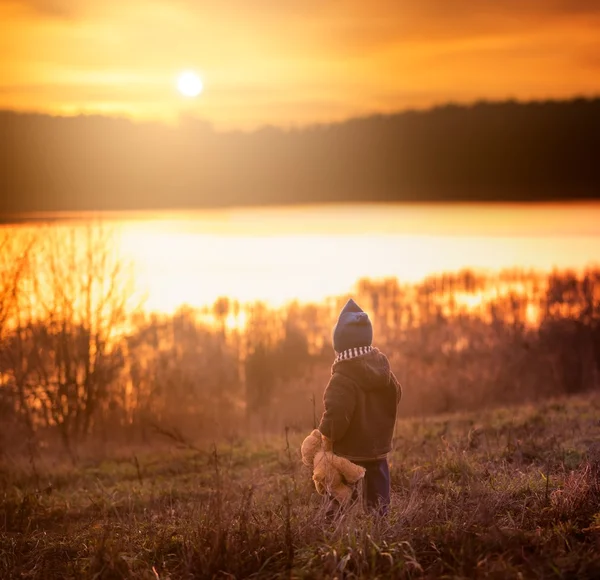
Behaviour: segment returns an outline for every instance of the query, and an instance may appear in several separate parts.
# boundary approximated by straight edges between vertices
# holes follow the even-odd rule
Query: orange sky
[[[183,113],[201,117],[219,127],[250,127],[270,123],[289,126],[342,119],[350,116],[428,106],[449,101],[470,102],[478,99],[551,98],[600,94],[600,2],[596,0],[343,0],[290,2],[278,0],[231,0],[211,3],[200,0],[0,0],[0,108],[61,113],[97,112],[171,121]],[[177,73],[190,67],[202,75],[206,90],[196,99],[186,100],[174,90]]]

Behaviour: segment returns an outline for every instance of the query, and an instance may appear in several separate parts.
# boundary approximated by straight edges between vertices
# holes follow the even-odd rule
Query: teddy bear
[[[365,469],[342,457],[336,456],[332,451],[332,444],[331,440],[323,436],[318,429],[314,429],[304,440],[301,447],[302,460],[305,465],[313,468],[313,479],[317,492],[322,495],[329,494],[342,504],[348,502],[352,495],[352,486],[365,476]]]

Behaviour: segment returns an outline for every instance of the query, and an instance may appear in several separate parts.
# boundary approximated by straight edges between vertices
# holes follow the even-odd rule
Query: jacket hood
[[[353,381],[364,390],[374,390],[383,388],[387,388],[390,383],[391,367],[388,359],[378,348],[373,348],[369,353],[351,359],[336,361],[332,367],[332,374],[338,372]]]

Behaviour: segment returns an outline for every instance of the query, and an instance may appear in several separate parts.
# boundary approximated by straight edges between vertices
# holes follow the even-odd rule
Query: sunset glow
[[[580,1],[548,3],[534,0],[487,3],[465,0],[451,6],[441,0],[422,2],[347,2],[341,16],[338,5],[311,1],[300,4],[232,2],[225,6],[161,0],[152,3],[87,0],[80,2],[19,0],[0,3],[0,70],[0,108],[67,114],[95,112],[150,119],[175,120],[182,111],[181,96],[171,90],[173,73],[193,55],[213,86],[203,97],[201,117],[219,127],[254,127],[270,123],[290,126],[344,119],[351,116],[430,106],[447,102],[471,102],[481,99],[547,99],[599,93],[600,12],[597,3]]]
[[[0,578],[399,577],[599,577],[600,459],[600,0],[346,0],[342,2],[249,0],[0,0],[0,540]]]

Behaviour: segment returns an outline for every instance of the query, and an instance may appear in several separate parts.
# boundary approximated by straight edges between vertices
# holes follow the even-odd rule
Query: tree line
[[[131,272],[115,253],[111,232],[92,225],[81,236],[0,235],[0,447],[25,439],[60,441],[71,453],[85,439],[148,441],[157,432],[174,429],[195,437],[232,437],[245,432],[274,432],[287,427],[300,430],[310,429],[321,412],[321,399],[333,359],[331,332],[339,310],[349,296],[332,297],[317,304],[291,303],[277,310],[262,303],[242,304],[225,297],[202,309],[180,308],[173,316],[146,312],[133,296]],[[415,416],[474,409],[584,391],[600,387],[600,269],[590,267],[587,271],[541,273],[516,270],[483,275],[469,270],[432,276],[416,284],[406,284],[397,279],[359,280],[352,294],[373,319],[375,342],[388,356],[405,390],[401,414]]]
[[[484,201],[563,200],[597,198],[600,182],[600,165],[596,160],[600,144],[600,98],[563,101],[478,103],[471,106],[446,105],[426,111],[410,111],[295,129],[266,127],[253,131],[220,132],[198,119],[186,118],[177,127],[98,116],[56,117],[0,111],[0,183],[5,194],[0,201],[0,212],[153,209],[353,201]]]

